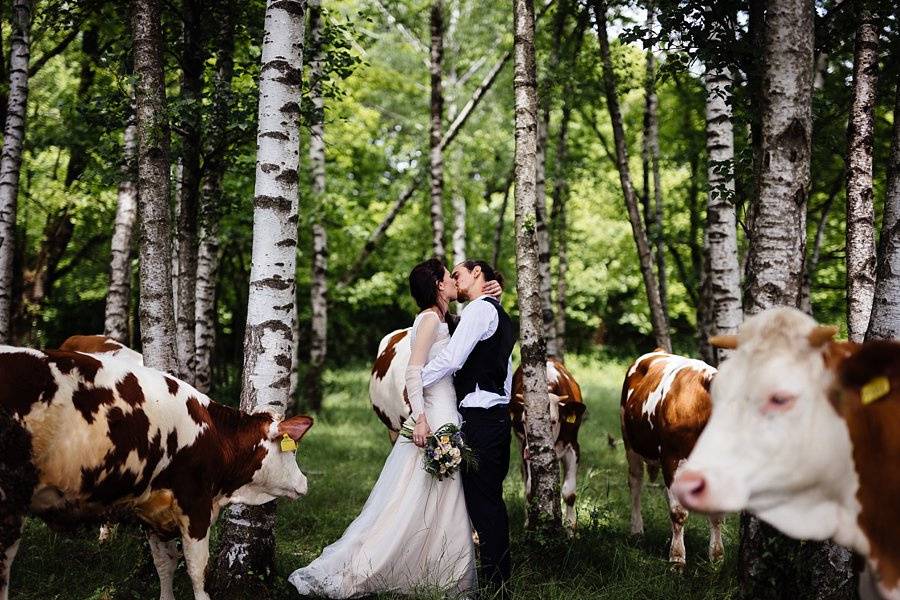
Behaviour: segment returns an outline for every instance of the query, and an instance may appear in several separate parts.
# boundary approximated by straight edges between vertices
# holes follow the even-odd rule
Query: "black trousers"
[[[462,429],[467,444],[475,451],[478,462],[477,468],[462,468],[462,480],[468,513],[478,534],[481,563],[480,581],[485,585],[498,588],[508,581],[511,571],[510,560],[508,515],[503,498],[503,482],[509,469],[511,432],[508,406],[502,405],[487,409],[467,408],[459,409],[464,421]]]

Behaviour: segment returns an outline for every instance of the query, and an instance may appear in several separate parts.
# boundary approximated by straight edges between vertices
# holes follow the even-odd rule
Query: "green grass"
[[[629,500],[624,453],[620,443],[611,449],[606,434],[619,438],[618,403],[625,363],[571,358],[568,364],[582,386],[589,413],[579,434],[582,451],[578,480],[578,533],[574,539],[563,538],[550,550],[537,548],[523,533],[524,501],[516,450],[504,491],[511,518],[514,570],[514,597],[523,599],[582,598],[601,599],[736,598],[736,519],[727,520],[724,533],[726,553],[725,564],[715,567],[707,560],[708,525],[704,518],[692,515],[686,527],[687,566],[683,574],[670,573],[668,563],[669,524],[663,489],[657,484],[645,484],[643,501],[646,536],[636,540],[629,535]],[[292,570],[313,560],[325,546],[337,539],[362,507],[390,449],[385,430],[370,408],[367,396],[368,370],[361,368],[329,372],[325,408],[301,445],[298,459],[311,484],[308,496],[294,503],[280,503],[277,530],[278,599],[297,597],[285,579]],[[51,532],[40,521],[29,521],[19,555],[14,565],[11,597],[22,600],[156,598],[159,590],[148,558],[149,549],[138,531],[120,527],[114,541],[98,545],[95,530],[86,530],[73,538]],[[177,571],[176,592],[177,598],[193,598],[183,566]]]

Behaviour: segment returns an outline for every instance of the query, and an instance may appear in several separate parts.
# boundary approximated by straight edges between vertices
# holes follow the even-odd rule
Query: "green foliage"
[[[427,167],[428,143],[428,1],[382,2],[391,19],[373,1],[337,0],[326,3],[324,19],[327,173],[326,196],[318,210],[329,235],[329,365],[371,360],[380,337],[411,322],[414,308],[406,289],[407,269],[431,253],[427,185],[421,185],[364,266],[360,277],[344,287],[338,283],[400,194]],[[33,57],[49,52],[73,27],[97,29],[100,57],[86,55],[79,36],[32,78],[19,210],[22,264],[27,265],[40,253],[46,222],[65,208],[75,223],[75,232],[62,260],[63,271],[34,317],[30,340],[53,346],[72,334],[101,330],[116,187],[122,174],[122,132],[131,101],[130,38],[124,2],[73,3],[45,0],[37,2]],[[746,255],[746,229],[754,185],[749,127],[752,122],[746,68],[755,57],[749,46],[745,4],[668,0],[658,3],[660,24],[652,36],[645,30],[641,5],[614,6],[612,24],[625,32],[612,45],[633,180],[642,195],[640,151],[642,138],[645,41],[656,41],[661,74],[657,78],[669,309],[676,349],[695,354],[696,319],[706,202],[705,97],[701,66],[715,55],[733,67],[739,252]],[[557,2],[537,23],[539,94],[551,112],[547,154],[547,193],[557,177],[568,182],[568,273],[567,328],[571,349],[629,356],[653,347],[647,304],[614,160],[611,128],[603,99],[597,35],[580,2]],[[250,261],[259,67],[264,5],[263,1],[218,3],[204,23],[206,62],[203,101],[189,103],[180,98],[181,8],[177,2],[163,7],[169,123],[197,110],[208,126],[221,11],[232,11],[237,25],[234,79],[228,99],[227,145],[221,230],[223,255],[218,290],[217,380],[229,397],[234,395],[241,359]],[[844,223],[843,176],[853,23],[849,10],[829,16],[833,2],[818,2],[819,49],[829,57],[823,84],[814,94],[813,176],[807,223],[810,245],[823,210],[832,194],[812,296],[815,315],[823,321],[844,321]],[[445,221],[452,225],[451,197],[461,196],[467,204],[467,256],[491,258],[498,216],[505,221],[498,268],[508,277],[504,303],[515,318],[515,234],[512,203],[499,215],[514,160],[512,70],[508,63],[445,155]],[[445,52],[445,129],[490,68],[512,45],[510,7],[462,1],[447,4]],[[301,324],[301,358],[305,359],[308,333],[312,217],[307,138],[301,141],[301,207],[297,282]],[[876,213],[880,220],[898,62],[885,57],[877,111],[875,187]],[[566,165],[558,164],[555,144],[565,100],[572,110]],[[79,145],[87,149],[87,167],[72,186],[64,185],[70,154]],[[720,44],[709,40],[709,24],[719,18],[728,27]],[[568,11],[559,48],[552,37],[557,10]],[[93,82],[80,92],[84,64],[93,67]],[[885,31],[885,49],[898,33],[891,21]],[[172,157],[180,154],[180,136],[172,133]],[[308,77],[301,106],[309,118]],[[560,67],[549,69],[556,51]]]

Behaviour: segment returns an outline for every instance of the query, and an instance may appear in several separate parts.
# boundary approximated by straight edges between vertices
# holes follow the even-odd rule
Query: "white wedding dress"
[[[452,596],[462,595],[476,586],[475,553],[470,522],[466,508],[460,474],[440,482],[423,469],[423,450],[401,436],[394,446],[360,514],[349,526],[339,540],[324,549],[323,553],[306,567],[296,570],[288,579],[302,595],[332,598],[352,598],[382,592],[414,593],[441,590]],[[460,424],[452,378],[447,377],[424,391],[424,410],[432,431],[447,423]],[[429,361],[442,350],[449,340],[447,325],[441,322],[438,327],[434,343],[428,354]],[[410,343],[414,345],[417,328],[422,318],[420,314],[414,323]]]

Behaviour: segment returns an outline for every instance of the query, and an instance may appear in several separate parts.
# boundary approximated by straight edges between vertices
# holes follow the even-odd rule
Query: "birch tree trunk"
[[[705,76],[706,92],[706,142],[708,157],[708,177],[709,187],[707,209],[707,227],[705,245],[708,255],[704,262],[706,266],[702,288],[708,290],[708,303],[702,301],[703,309],[709,313],[704,318],[709,330],[700,334],[704,336],[736,333],[743,319],[738,258],[735,204],[734,157],[734,140],[732,120],[732,77],[729,67],[709,65]],[[709,354],[714,366],[728,356],[728,351],[710,347]]]
[[[430,24],[431,28],[430,76],[431,88],[430,175],[430,210],[432,226],[432,254],[444,262],[446,258],[444,247],[443,186],[442,122],[443,114],[442,66],[443,58],[443,0],[432,0]]]
[[[171,226],[169,208],[169,125],[167,119],[162,57],[162,43],[159,0],[131,0],[134,63],[136,115],[138,138],[138,202],[141,225],[140,250],[140,310],[142,349],[146,365],[174,374],[178,372],[175,344],[175,330],[171,272]]]
[[[880,240],[877,276],[873,308],[866,339],[893,339],[900,338],[900,118],[895,117],[900,114],[900,76],[898,74],[895,91],[894,122],[890,153],[890,159],[882,228]],[[898,10],[896,22],[900,22],[900,10]],[[900,52],[900,40],[896,50]]]
[[[30,54],[31,3],[27,0],[13,0],[9,82],[10,88],[4,129],[3,144],[0,154],[0,343],[11,343],[12,316],[13,264],[16,244],[15,239],[19,178],[24,140],[29,80],[28,66]]]
[[[652,326],[657,345],[669,351],[671,350],[671,342],[668,329],[668,321],[663,309],[656,278],[653,271],[653,258],[648,239],[642,223],[629,171],[629,163],[625,137],[616,89],[616,80],[613,70],[608,38],[606,14],[607,6],[606,0],[590,0],[594,10],[601,55],[605,93],[614,133],[617,165],[624,197],[636,245],[649,306]]]
[[[767,7],[763,59],[762,154],[758,191],[750,233],[745,310],[749,316],[776,305],[795,306],[799,304],[806,230],[805,224],[810,174],[811,136],[811,101],[813,66],[813,5],[805,0],[770,2]],[[798,586],[815,598],[850,598],[855,594],[849,562],[850,553],[832,543],[799,543],[782,536],[771,527],[746,514],[741,517],[741,539],[739,553],[742,594],[748,598],[783,597]]]
[[[876,264],[872,172],[874,125],[878,61],[878,21],[869,2],[865,0],[860,5],[854,51],[852,100],[848,122],[846,232],[847,321],[849,341],[862,342],[865,336],[873,304]]]
[[[466,197],[457,191],[453,196],[452,203],[454,213],[453,246],[453,263],[458,264],[466,260],[466,228],[467,208]]]
[[[195,384],[198,390],[208,394],[211,385],[212,361],[216,345],[216,291],[218,267],[220,258],[219,237],[220,207],[223,201],[222,182],[226,169],[227,133],[231,89],[234,67],[235,24],[234,12],[227,3],[220,15],[219,43],[216,58],[216,71],[213,84],[211,113],[206,135],[205,161],[199,208],[199,240],[196,285],[195,328]]]
[[[183,37],[181,100],[186,108],[182,122],[181,188],[177,238],[178,248],[178,260],[176,314],[177,345],[180,378],[193,385],[196,381],[195,377],[196,367],[195,343],[196,329],[196,288],[198,257],[198,211],[201,177],[200,161],[201,149],[201,107],[203,92],[204,42],[202,38],[201,12],[204,8],[200,0],[184,0],[182,5]]]
[[[326,230],[324,222],[326,174],[325,165],[324,116],[324,102],[322,94],[322,83],[324,76],[324,53],[322,47],[321,0],[311,0],[309,23],[311,49],[313,53],[311,63],[311,95],[313,107],[313,120],[310,133],[310,161],[312,169],[312,193],[311,204],[314,210],[311,300],[312,316],[310,347],[310,363],[306,379],[307,404],[313,410],[320,410],[323,399],[322,376],[327,350],[327,266],[328,255]]]
[[[283,416],[288,401],[291,366],[293,328],[296,312],[295,286],[298,212],[298,179],[300,108],[305,0],[267,0],[260,76],[253,242],[240,408],[245,411],[264,410]],[[225,513],[216,568],[218,597],[235,598],[255,597],[274,573],[274,501],[258,507],[234,505]]]
[[[517,286],[521,330],[520,338],[525,406],[529,416],[526,433],[529,443],[532,494],[527,507],[529,527],[541,531],[551,531],[561,528],[559,469],[555,454],[549,408],[547,403],[546,348],[543,331],[536,233],[536,180],[538,109],[536,66],[534,44],[534,10],[532,0],[514,0],[515,60],[514,84],[515,100],[515,202]]]
[[[131,293],[131,256],[133,232],[137,211],[137,190],[134,180],[137,133],[133,117],[130,115],[124,131],[124,162],[117,195],[117,209],[111,246],[111,257],[109,283],[105,311],[104,334],[125,345],[130,345],[129,326],[129,308]]]

